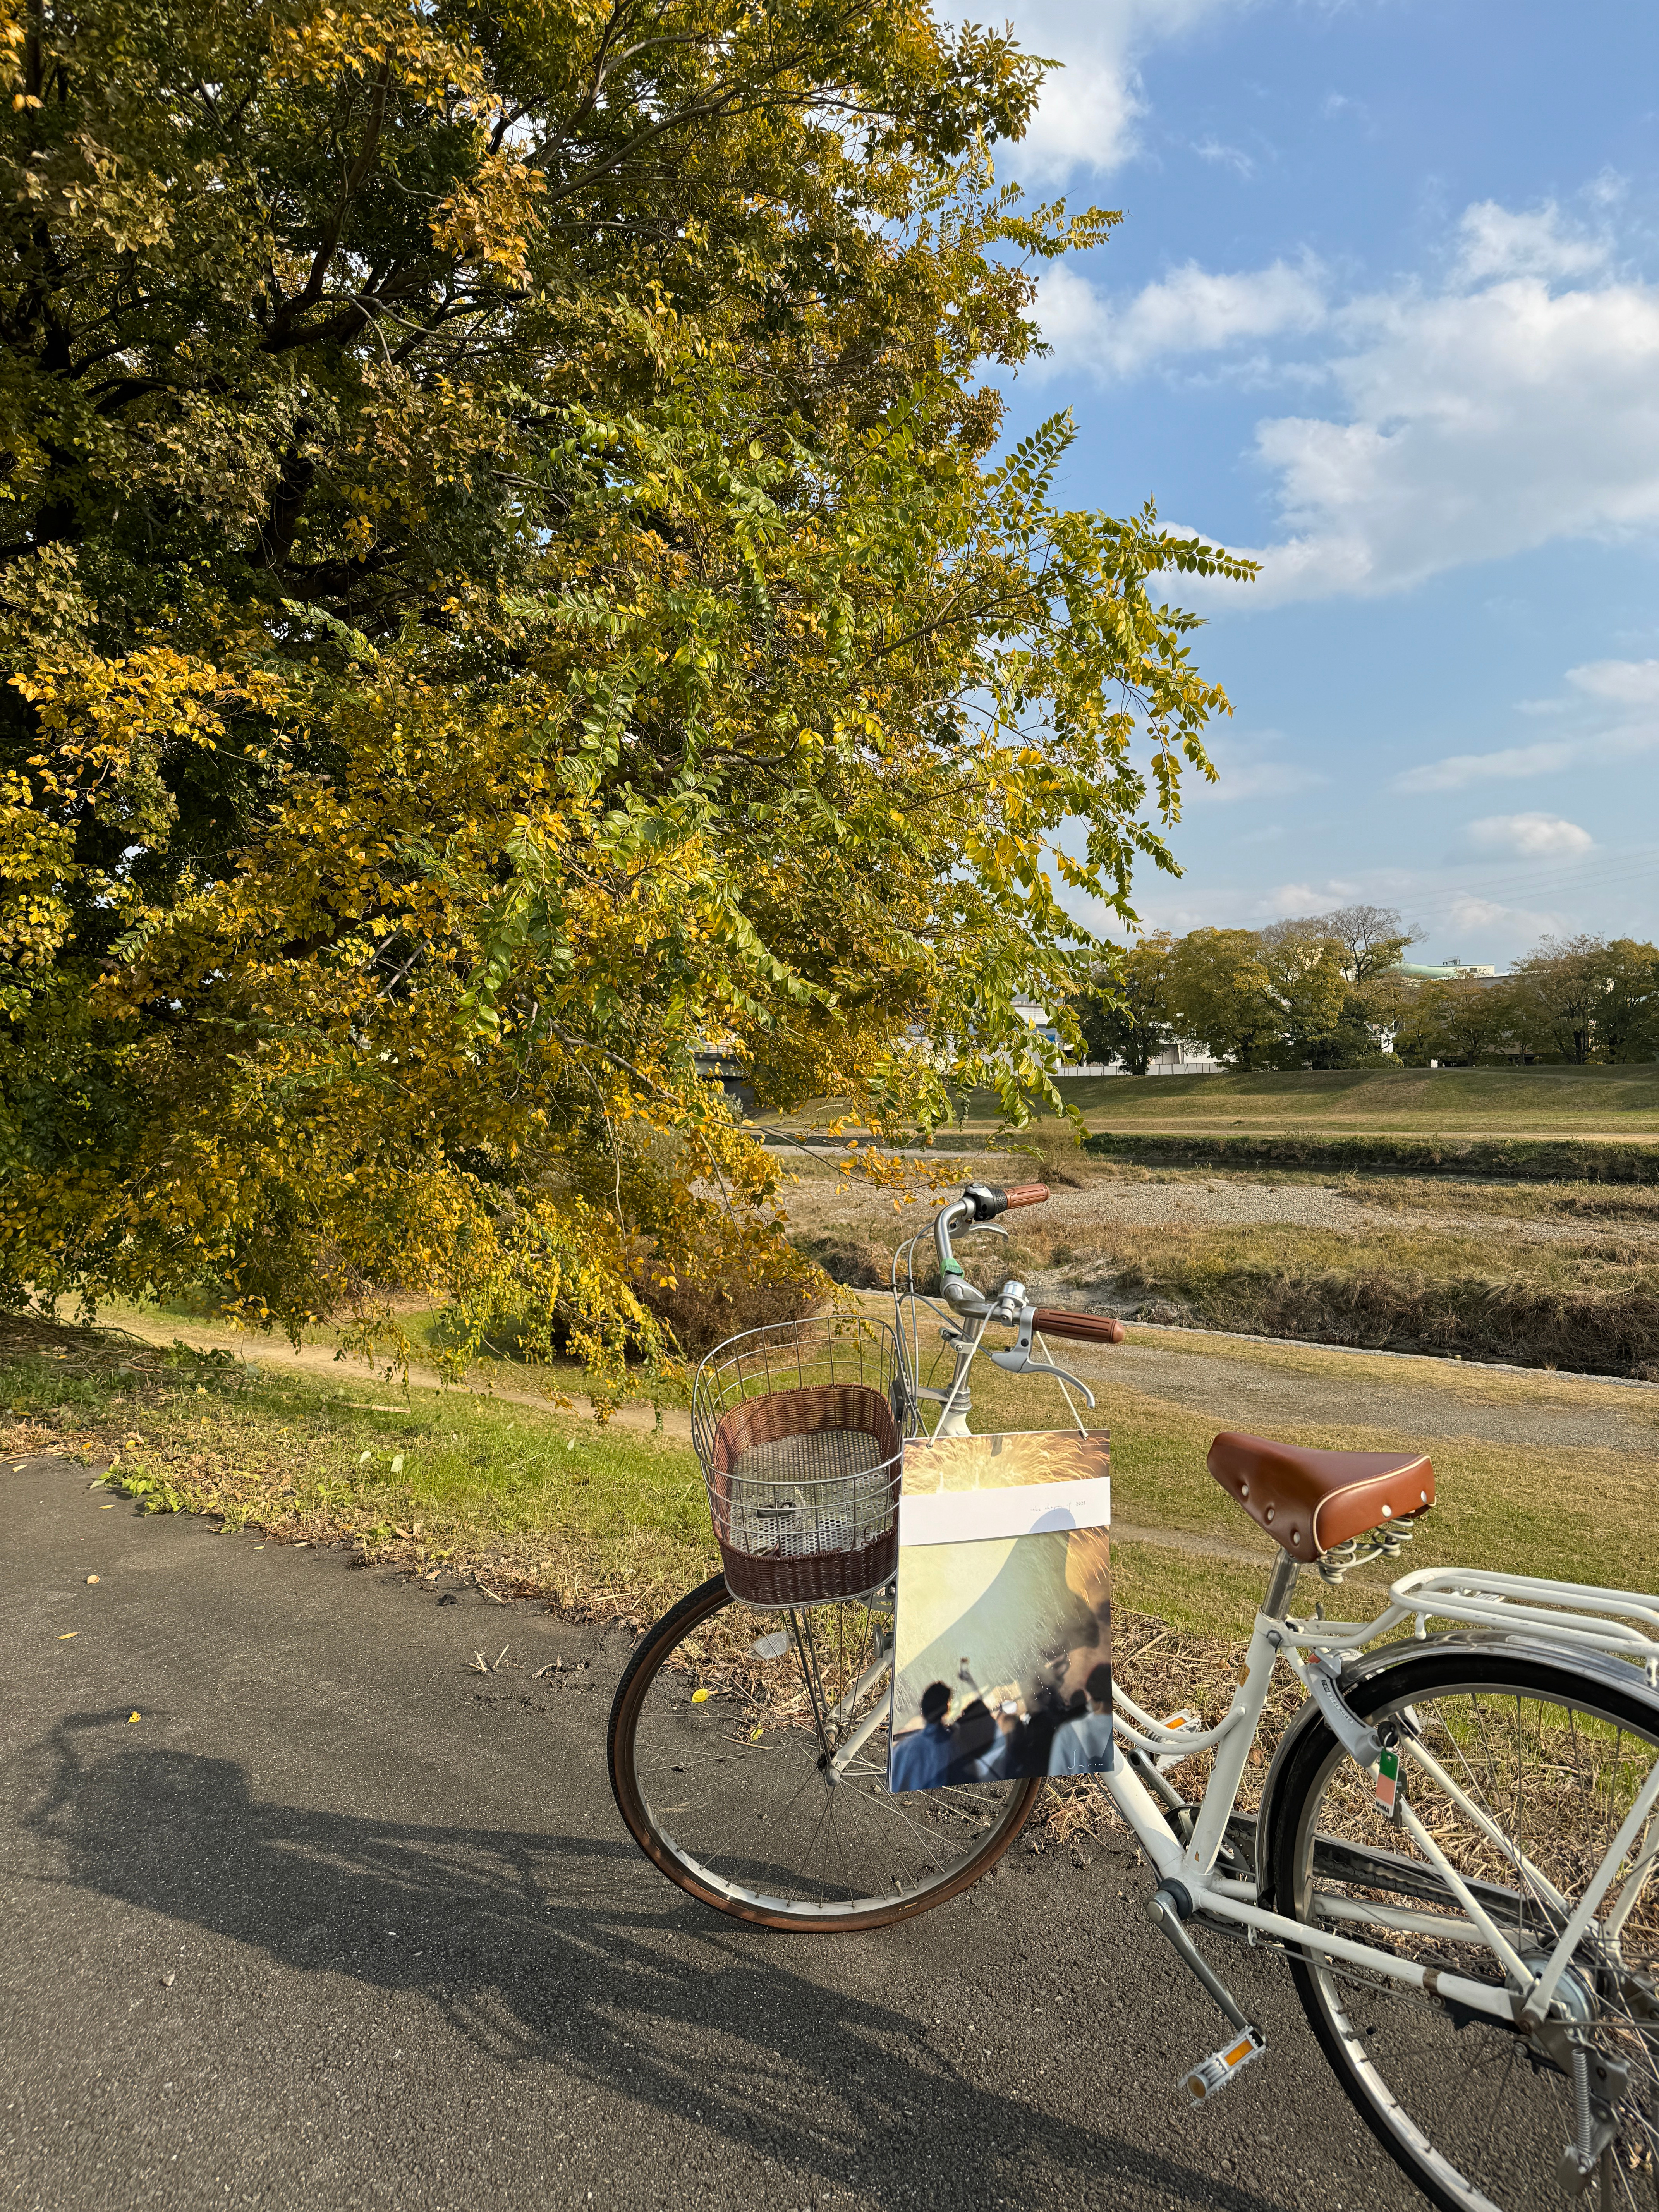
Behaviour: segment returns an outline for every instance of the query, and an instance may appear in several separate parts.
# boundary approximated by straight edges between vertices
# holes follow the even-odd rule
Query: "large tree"
[[[1221,695],[1191,668],[1185,617],[1151,588],[1164,569],[1240,566],[1156,525],[1056,510],[1048,489],[1069,431],[1060,417],[994,465],[1000,403],[983,371],[1028,356],[1032,264],[1103,235],[1113,217],[1025,206],[993,178],[988,148],[1024,128],[1039,74],[1004,38],[939,25],[920,0],[634,0],[500,8],[409,0],[207,8],[196,0],[37,1],[2,18],[12,98],[3,116],[0,617],[11,678],[0,728],[0,988],[9,1026],[1,1070],[0,1286],[9,1295],[214,1285],[228,1306],[288,1325],[392,1283],[447,1290],[477,1333],[504,1304],[601,1358],[653,1338],[648,1297],[693,1264],[693,1179],[727,1190],[702,1233],[752,1267],[777,1264],[751,1208],[768,1172],[696,1065],[708,1046],[739,1054],[769,1102],[838,1092],[873,1123],[939,1117],[947,1082],[1046,1080],[1015,1001],[1062,1002],[1092,951],[1057,902],[1053,875],[1129,920],[1131,860],[1170,864],[1162,833]],[[1073,860],[1048,842],[1068,819],[1084,828]]]
[[[1593,1060],[1613,1061],[1649,1059],[1659,1049],[1659,953],[1652,945],[1626,939],[1607,942],[1587,934],[1565,940],[1545,937],[1526,958],[1516,963],[1510,988],[1518,1029],[1534,1049],[1556,1053],[1581,1065]]]
[[[1289,921],[1270,925],[1258,933],[1271,998],[1279,1010],[1279,1035],[1276,1052],[1279,1065],[1292,1068],[1338,1066],[1352,1054],[1352,1038],[1341,1036],[1344,1010],[1352,995],[1346,972],[1346,947],[1320,918],[1308,921]]]
[[[1555,1053],[1582,1066],[1595,1057],[1599,1045],[1598,1020],[1609,993],[1608,947],[1601,940],[1584,934],[1565,940],[1545,937],[1528,957],[1514,964],[1508,992],[1518,1033],[1533,1049]]]
[[[1143,1076],[1173,1035],[1170,1025],[1176,943],[1169,932],[1158,931],[1146,934],[1122,950],[1116,949],[1088,989],[1073,999],[1073,1008],[1086,1058],[1098,1063],[1118,1062],[1129,1075]]]
[[[1646,941],[1617,939],[1607,944],[1605,976],[1608,986],[1597,1014],[1597,1042],[1602,1057],[1608,1062],[1650,1061],[1659,1057],[1659,948]]]
[[[1424,1066],[1432,1060],[1447,1066],[1472,1066],[1517,1047],[1516,1006],[1509,987],[1472,978],[1448,978],[1424,981],[1404,1003],[1395,1036],[1395,1050],[1407,1065]]]
[[[1340,945],[1342,970],[1352,986],[1360,987],[1396,969],[1405,951],[1417,939],[1417,933],[1405,924],[1398,910],[1357,903],[1314,917],[1310,925]]]
[[[1284,1027],[1284,1010],[1273,991],[1273,981],[1261,935],[1253,930],[1200,927],[1178,941],[1175,949],[1170,995],[1171,1018],[1180,1034],[1203,1042],[1212,1054],[1244,1071],[1274,1063]]]

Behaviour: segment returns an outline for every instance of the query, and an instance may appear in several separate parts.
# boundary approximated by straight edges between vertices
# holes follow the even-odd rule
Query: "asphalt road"
[[[967,1898],[885,1934],[787,1939],[746,1932],[681,1897],[639,1856],[614,1816],[604,1770],[604,1723],[627,1639],[468,1594],[458,1604],[319,1555],[105,1504],[82,1468],[44,1459],[0,1472],[0,1637],[4,1640],[0,1983],[0,2203],[63,2212],[240,2206],[479,2212],[499,2206],[794,2208],[1219,2207],[1229,2212],[1382,2212],[1421,2203],[1373,2147],[1326,2071],[1278,1966],[1231,1943],[1212,1950],[1273,2046],[1209,2112],[1182,2108],[1176,2077],[1221,2040],[1221,2022],[1139,1917],[1150,1878],[1127,1852],[1093,1852],[1085,1868],[1023,1848]],[[466,1664],[507,1644],[507,1662],[486,1679]]]

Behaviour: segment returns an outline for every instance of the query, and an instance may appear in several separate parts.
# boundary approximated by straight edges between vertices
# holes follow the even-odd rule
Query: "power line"
[[[1423,918],[1448,917],[1458,902],[1469,899],[1489,899],[1500,903],[1514,900],[1544,901],[1585,889],[1615,889],[1649,880],[1654,872],[1655,854],[1633,853],[1558,868],[1482,880],[1472,875],[1458,885],[1419,896],[1402,894],[1403,902]]]

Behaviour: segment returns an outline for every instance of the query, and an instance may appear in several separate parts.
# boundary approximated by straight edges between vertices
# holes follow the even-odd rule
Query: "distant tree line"
[[[1659,946],[1631,939],[1546,938],[1504,978],[1415,979],[1401,972],[1401,957],[1415,939],[1395,910],[1361,905],[1272,925],[1261,930],[1201,928],[1182,937],[1152,932],[1125,950],[1073,1004],[1087,1059],[1141,1074],[1177,1039],[1237,1068],[1334,1068],[1364,1066],[1634,1062],[1659,1059]]]

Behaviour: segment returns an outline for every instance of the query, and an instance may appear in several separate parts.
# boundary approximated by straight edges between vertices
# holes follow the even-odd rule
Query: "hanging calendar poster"
[[[1104,1431],[1018,1433],[907,1441],[901,1498],[890,1788],[900,1792],[1030,1776],[1102,1772],[1111,1765],[1109,1435]]]

